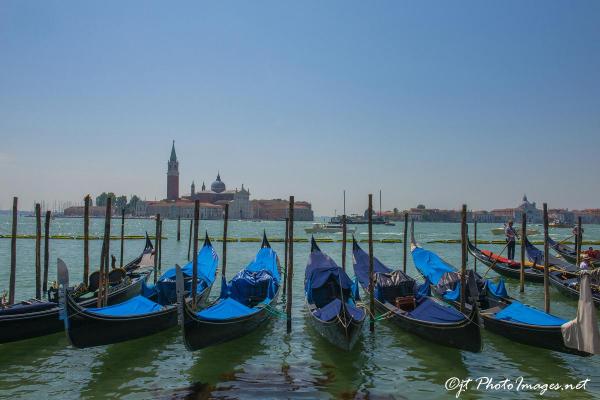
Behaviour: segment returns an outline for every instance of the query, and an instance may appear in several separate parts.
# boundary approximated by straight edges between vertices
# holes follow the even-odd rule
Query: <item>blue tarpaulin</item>
[[[281,283],[281,279],[278,268],[277,254],[269,247],[264,247],[260,249],[255,258],[245,269],[250,272],[267,271],[274,279],[277,284]]]
[[[272,299],[276,292],[276,286],[273,278],[269,271],[263,270],[253,272],[246,269],[241,271],[232,279],[228,285],[228,292],[230,297],[242,303],[247,304],[254,302],[260,302],[267,298]]]
[[[346,273],[327,255],[320,251],[312,251],[310,254],[305,273],[305,291],[308,293],[310,289],[315,289],[321,287],[331,276],[344,289],[351,289],[352,285],[352,281]]]
[[[325,306],[315,310],[313,314],[319,319],[323,321],[329,321],[333,319],[340,314],[342,303],[340,299],[335,299]],[[346,303],[345,307],[348,312],[353,319],[358,321],[362,320],[365,316],[364,310],[358,308],[350,304]]]
[[[124,302],[115,305],[98,308],[87,308],[86,311],[107,316],[129,316],[145,314],[156,312],[162,310],[162,306],[152,301],[141,295],[138,295]]]
[[[510,305],[506,307],[501,311],[495,314],[496,319],[519,322],[525,324],[548,326],[560,326],[568,321],[519,302],[514,300]]]
[[[487,280],[486,283],[489,292],[493,295],[497,297],[508,297],[508,294],[506,289],[505,284],[503,279],[500,279],[497,285],[492,282],[493,281]]]
[[[197,313],[197,316],[207,320],[219,320],[230,319],[252,314],[260,310],[256,308],[250,308],[231,298],[221,300],[216,304]]]
[[[427,278],[424,283],[418,286],[417,291],[417,296],[418,298],[431,296],[431,284]]]
[[[198,253],[197,264],[197,274],[199,280],[203,280],[209,284],[213,283],[215,277],[219,259],[212,245],[206,243]],[[170,280],[175,281],[176,277],[175,268],[171,268],[161,275],[158,281],[165,280]],[[193,261],[191,261],[181,268],[184,277],[192,277],[193,273]]]
[[[422,275],[430,281],[433,285],[437,285],[445,273],[450,272],[457,272],[454,267],[447,263],[434,253],[419,247],[416,247],[412,252],[413,261],[416,267]]]
[[[353,261],[354,271],[360,282],[363,287],[369,287],[369,254],[364,251],[356,243],[353,247]],[[373,269],[374,273],[389,273],[393,271],[382,263],[375,257],[373,257]]]
[[[437,323],[454,323],[465,319],[464,315],[452,307],[441,304],[430,298],[424,298],[414,310],[408,313],[412,318]]]

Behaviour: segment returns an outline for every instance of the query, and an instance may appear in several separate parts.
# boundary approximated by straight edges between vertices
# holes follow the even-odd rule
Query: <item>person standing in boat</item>
[[[582,255],[582,259],[580,263],[579,268],[581,270],[587,270],[591,269],[590,264],[591,258],[588,254],[584,253]]]
[[[579,248],[578,247],[578,243],[580,235],[582,236],[584,232],[584,230],[585,229],[581,228],[581,232],[579,232],[579,228],[578,225],[575,225],[572,231],[572,233],[574,237],[575,245],[575,249]]]
[[[508,254],[507,259],[514,260],[516,240],[519,236],[517,232],[513,227],[513,221],[509,219],[507,227],[505,225],[505,233],[506,237]]]

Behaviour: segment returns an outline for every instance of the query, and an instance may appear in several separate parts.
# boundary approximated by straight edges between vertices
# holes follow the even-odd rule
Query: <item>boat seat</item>
[[[100,276],[100,271],[96,271],[89,275],[88,281],[88,287],[91,292],[95,292],[99,288]]]
[[[115,268],[117,269],[112,269],[109,273],[108,277],[109,281],[110,284],[113,285],[121,283],[124,279],[126,275],[126,271],[124,269],[120,268]]]
[[[396,297],[394,303],[395,307],[401,309],[405,311],[413,311],[416,306],[415,296],[404,296],[402,297]]]

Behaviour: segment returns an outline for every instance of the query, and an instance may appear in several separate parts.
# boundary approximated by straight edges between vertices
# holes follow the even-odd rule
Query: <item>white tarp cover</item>
[[[600,334],[598,330],[598,325],[595,307],[590,286],[590,271],[581,271],[580,280],[580,296],[576,318],[562,325],[561,328],[564,342],[567,347],[593,354],[600,354]]]

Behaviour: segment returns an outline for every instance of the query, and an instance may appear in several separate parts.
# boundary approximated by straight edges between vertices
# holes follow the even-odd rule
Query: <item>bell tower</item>
[[[175,200],[179,199],[179,165],[176,154],[173,140],[171,153],[170,158],[168,162],[167,181],[167,200]]]

